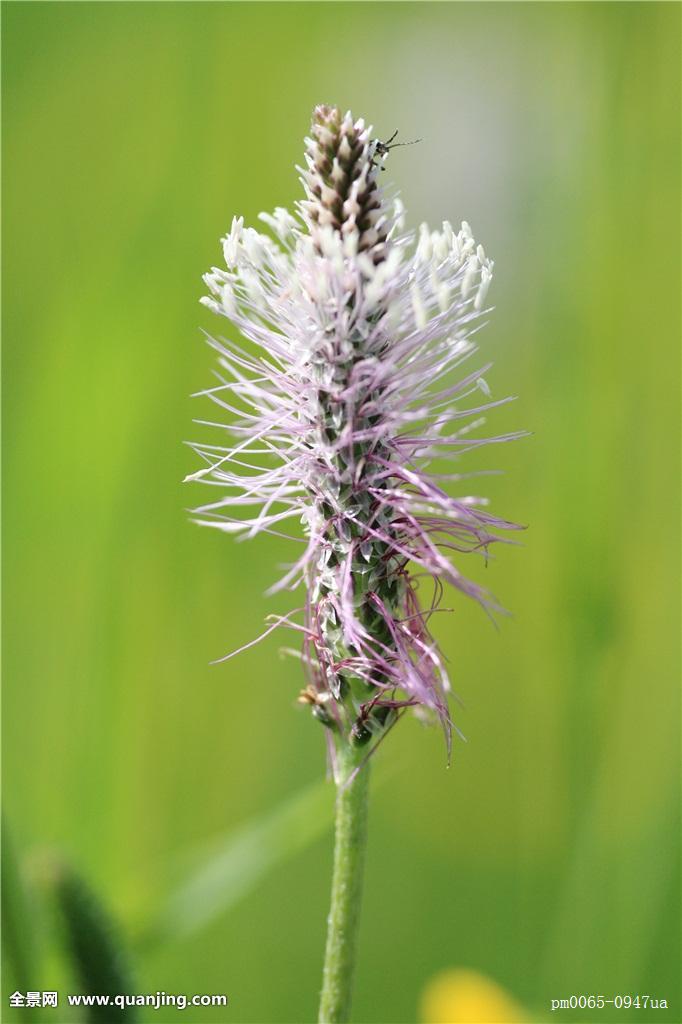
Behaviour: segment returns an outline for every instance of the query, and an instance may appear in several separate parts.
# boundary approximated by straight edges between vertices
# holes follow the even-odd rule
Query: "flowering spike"
[[[286,537],[290,521],[303,521],[304,551],[276,587],[292,589],[303,581],[308,589],[302,625],[285,616],[277,624],[302,631],[307,684],[300,698],[342,743],[375,744],[407,706],[437,713],[450,739],[451,724],[447,703],[449,683],[442,657],[429,631],[429,618],[438,608],[445,581],[493,610],[497,607],[484,590],[460,574],[449,559],[452,552],[486,552],[500,530],[517,528],[485,511],[485,500],[471,496],[453,498],[424,471],[430,460],[519,435],[476,439],[466,436],[481,423],[480,413],[501,403],[479,400],[489,394],[481,369],[453,383],[450,374],[476,351],[472,339],[494,268],[465,221],[457,233],[447,221],[433,233],[422,224],[416,248],[412,234],[403,234],[404,210],[399,200],[388,201],[377,183],[378,162],[389,154],[364,123],[332,106],[316,106],[300,176],[305,194],[295,218],[283,209],[260,216],[278,240],[258,233],[236,218],[224,243],[225,269],[215,268],[204,278],[211,295],[201,301],[230,320],[259,351],[255,356],[234,342],[212,340],[222,369],[219,385],[204,394],[232,416],[232,447],[194,446],[207,465],[192,477],[224,488],[224,496],[196,510],[203,524],[249,537],[264,531]],[[418,583],[424,575],[434,580],[433,599],[425,608],[418,599]]]

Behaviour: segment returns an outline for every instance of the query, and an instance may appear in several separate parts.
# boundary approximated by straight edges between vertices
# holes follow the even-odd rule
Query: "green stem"
[[[369,762],[362,764],[367,755],[366,749],[350,747],[340,752],[337,770],[337,791],[335,830],[335,844],[331,900],[319,1016],[319,1024],[344,1024],[349,1020],[358,925],[359,921],[366,836],[369,772]]]

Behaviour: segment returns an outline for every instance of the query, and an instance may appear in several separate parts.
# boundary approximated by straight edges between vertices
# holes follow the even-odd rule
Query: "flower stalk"
[[[319,1013],[319,1024],[341,1024],[349,1019],[361,902],[366,841],[369,779],[369,763],[362,765],[362,759],[367,756],[357,747],[347,746],[337,764],[337,792],[335,826],[335,844],[330,908]]]

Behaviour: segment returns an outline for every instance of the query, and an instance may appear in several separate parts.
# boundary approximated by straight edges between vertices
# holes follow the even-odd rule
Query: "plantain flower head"
[[[200,523],[247,537],[266,532],[300,541],[300,556],[273,589],[305,587],[305,607],[272,623],[300,631],[307,684],[300,698],[328,728],[332,743],[376,744],[406,706],[439,716],[449,740],[452,726],[447,697],[450,686],[443,659],[428,627],[447,583],[490,608],[496,606],[488,594],[459,571],[460,556],[469,551],[484,555],[501,530],[515,526],[488,513],[485,500],[474,495],[452,496],[428,470],[429,463],[517,435],[477,438],[470,433],[492,405],[482,369],[461,369],[477,350],[472,339],[484,308],[494,266],[465,221],[457,231],[447,221],[435,232],[422,225],[417,236],[405,231],[402,203],[385,195],[378,182],[389,148],[375,139],[369,126],[334,107],[316,107],[300,176],[305,196],[292,214],[282,208],[260,216],[269,233],[258,232],[236,217],[223,243],[224,267],[215,267],[204,277],[210,295],[202,300],[209,309],[229,320],[247,342],[211,339],[220,367],[217,385],[201,393],[230,415],[230,446],[193,445],[205,464],[189,478],[219,487],[219,498],[195,510]]]

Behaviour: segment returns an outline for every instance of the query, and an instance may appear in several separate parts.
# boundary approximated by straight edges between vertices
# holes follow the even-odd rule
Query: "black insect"
[[[377,140],[375,142],[374,154],[372,160],[372,165],[375,166],[377,162],[374,157],[382,159],[394,148],[416,144],[422,141],[422,139],[413,140],[409,142],[394,142],[399,130],[397,128],[390,138],[384,142]]]

